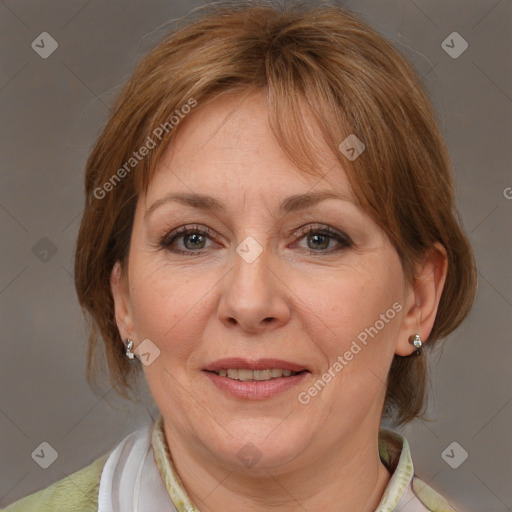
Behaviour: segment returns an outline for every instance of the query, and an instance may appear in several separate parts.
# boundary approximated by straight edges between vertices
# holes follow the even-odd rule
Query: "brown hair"
[[[342,163],[358,202],[391,239],[401,261],[407,280],[414,282],[414,265],[436,241],[447,249],[449,269],[427,349],[454,330],[469,313],[476,291],[476,271],[473,251],[464,232],[456,205],[450,160],[429,100],[412,66],[377,32],[348,11],[332,6],[298,6],[278,7],[269,2],[232,2],[196,11],[198,18],[186,23],[141,60],[113,106],[112,112],[87,161],[85,180],[86,203],[76,247],[75,282],[80,304],[91,322],[87,361],[87,381],[95,385],[98,372],[97,347],[103,339],[111,385],[126,397],[136,371],[126,358],[115,319],[109,277],[115,261],[126,263],[137,197],[146,192],[160,157],[179,129],[179,123],[169,121],[189,111],[182,106],[197,104],[196,111],[219,94],[267,90],[270,124],[279,144],[301,171],[318,175],[318,158],[304,119],[306,114],[315,121],[323,138]],[[420,356],[395,356],[389,374],[384,413],[397,424],[408,422],[424,412],[427,377],[426,351]],[[350,134],[355,134],[367,147],[356,160],[347,159],[337,147]],[[161,137],[139,162],[133,152],[156,138]]]

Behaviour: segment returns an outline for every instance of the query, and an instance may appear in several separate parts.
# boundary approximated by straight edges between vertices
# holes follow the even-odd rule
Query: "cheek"
[[[326,386],[313,384],[322,391],[318,392],[311,388],[302,390],[312,397],[313,409],[325,420],[336,417],[331,434],[336,437],[338,426],[348,419],[350,423],[361,423],[367,414],[379,414],[378,405],[385,395],[387,376],[394,352],[395,341],[400,325],[401,314],[393,306],[399,297],[396,287],[386,276],[384,283],[381,276],[385,274],[364,277],[360,274],[351,279],[344,279],[332,282],[329,293],[322,299],[320,294],[312,295],[308,303],[311,311],[303,314],[310,320],[307,328],[309,337],[314,343],[316,351],[323,354],[323,368],[316,378],[327,382]]]
[[[324,282],[312,282],[309,278],[302,281],[294,290],[301,299],[302,305],[300,315],[307,320],[310,337],[319,344],[322,352],[331,360],[349,349],[352,341],[357,339],[364,340],[392,338],[396,330],[398,316],[393,308],[393,304],[399,297],[396,281],[393,277],[393,267],[384,271],[384,264],[373,264],[370,271],[363,268],[347,270],[332,275]]]
[[[205,310],[208,298],[207,292],[214,284],[213,281],[209,287],[207,279],[196,279],[181,275],[177,272],[170,273],[163,268],[152,268],[151,263],[146,265],[142,262],[133,264],[133,279],[131,283],[131,291],[133,314],[136,330],[140,340],[148,338],[158,346],[164,359],[175,361],[182,360],[193,350],[195,341],[199,340],[205,324]],[[179,339],[179,343],[174,342]]]

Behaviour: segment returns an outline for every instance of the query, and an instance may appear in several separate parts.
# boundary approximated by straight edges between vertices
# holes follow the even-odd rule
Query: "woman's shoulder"
[[[1,510],[4,512],[97,512],[98,502],[98,493],[102,470],[110,453],[106,453],[96,460],[90,465],[52,484],[48,487],[23,498]]]

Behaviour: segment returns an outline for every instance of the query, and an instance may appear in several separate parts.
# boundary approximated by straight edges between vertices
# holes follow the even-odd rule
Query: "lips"
[[[215,372],[211,371],[204,371],[204,374],[212,384],[226,396],[240,400],[262,400],[274,397],[298,387],[301,382],[311,374],[307,371],[303,371],[286,377],[278,377],[267,380],[239,380],[232,378],[221,376]]]
[[[278,359],[266,359],[250,360],[242,358],[224,358],[208,364],[202,371],[216,387],[228,395],[240,399],[267,399],[298,386],[307,375],[311,374],[310,369],[304,365],[289,361]]]

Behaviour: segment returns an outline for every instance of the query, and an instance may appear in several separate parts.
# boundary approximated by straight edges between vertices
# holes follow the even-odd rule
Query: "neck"
[[[228,512],[242,510],[253,512],[264,510],[279,512],[292,512],[304,510],[311,512],[322,512],[333,509],[334,502],[336,512],[374,512],[379,503],[390,478],[390,474],[380,460],[378,453],[378,431],[369,433],[367,429],[359,428],[340,444],[322,452],[317,452],[315,456],[301,465],[281,470],[261,470],[256,476],[244,474],[231,467],[220,465],[218,460],[207,459],[190,449],[191,444],[180,439],[175,432],[165,427],[166,436],[172,449],[173,464],[189,496],[202,512]]]

